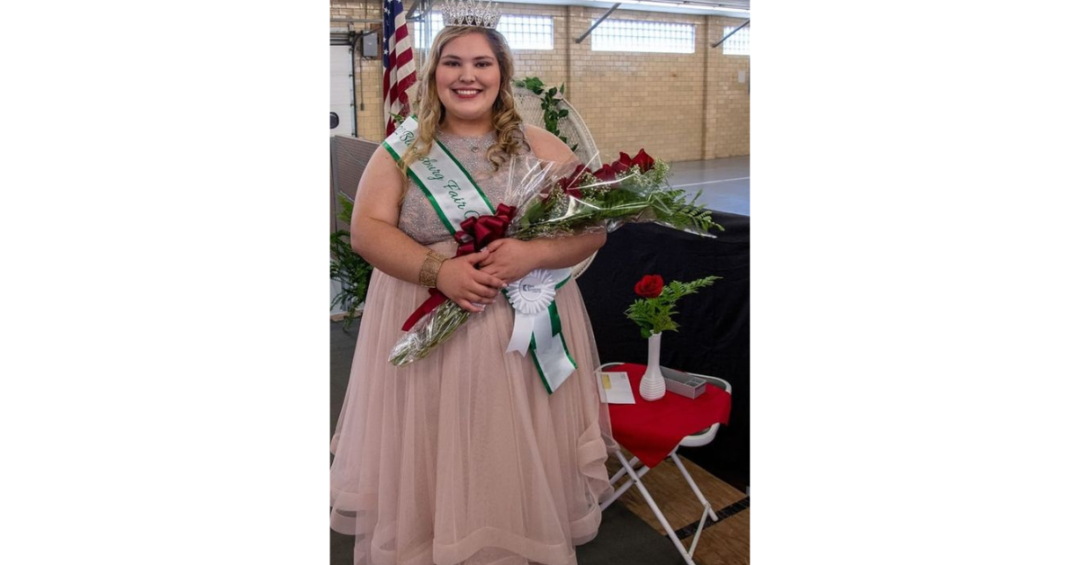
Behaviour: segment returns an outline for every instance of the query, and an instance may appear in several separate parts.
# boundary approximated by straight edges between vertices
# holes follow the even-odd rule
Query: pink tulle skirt
[[[395,279],[377,270],[372,275],[344,405],[331,444],[331,528],[356,537],[355,565],[576,564],[574,547],[595,538],[601,519],[599,500],[611,493],[604,461],[613,444],[607,406],[600,403],[593,372],[599,363],[594,338],[578,287],[572,280],[559,290],[556,299],[566,342],[579,369],[550,396],[546,391],[530,358],[505,351],[513,328],[513,310],[503,297],[472,318],[428,357],[400,369],[388,363],[389,351],[402,335],[401,324],[428,295],[425,288]],[[453,255],[453,241],[429,246],[445,255]]]

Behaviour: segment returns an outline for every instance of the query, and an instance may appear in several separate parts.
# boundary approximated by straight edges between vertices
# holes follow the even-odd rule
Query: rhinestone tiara
[[[501,16],[500,9],[489,0],[485,3],[477,0],[445,0],[442,9],[445,26],[471,26],[495,29]]]

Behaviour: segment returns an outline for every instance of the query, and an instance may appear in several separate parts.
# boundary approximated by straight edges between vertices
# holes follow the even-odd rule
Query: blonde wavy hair
[[[495,56],[500,70],[500,83],[498,96],[493,105],[492,123],[497,133],[496,143],[487,150],[486,156],[497,171],[509,156],[520,152],[526,144],[521,131],[522,119],[516,110],[512,87],[513,63],[508,44],[503,35],[494,29],[466,26],[450,26],[443,28],[434,39],[428,58],[424,65],[417,91],[418,103],[417,120],[419,125],[416,139],[397,164],[404,177],[409,166],[430,151],[439,125],[445,117],[445,109],[439,97],[435,77],[442,51],[446,44],[455,39],[473,33],[484,35]]]

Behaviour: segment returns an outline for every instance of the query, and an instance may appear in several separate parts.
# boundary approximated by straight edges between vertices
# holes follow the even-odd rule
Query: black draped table
[[[644,274],[658,274],[667,282],[674,280],[686,282],[710,275],[723,277],[712,285],[680,300],[675,309],[679,312],[673,319],[681,326],[678,332],[663,332],[660,363],[683,371],[720,377],[733,385],[730,425],[721,427],[716,439],[708,446],[680,451],[682,455],[738,489],[745,490],[749,483],[749,408],[750,404],[749,347],[750,220],[748,216],[713,211],[713,220],[725,227],[714,240],[650,224],[627,225],[613,232],[588,269],[578,280],[590,316],[602,362],[621,361],[646,364],[648,345],[636,324],[625,317],[624,312],[635,297],[633,286]]]

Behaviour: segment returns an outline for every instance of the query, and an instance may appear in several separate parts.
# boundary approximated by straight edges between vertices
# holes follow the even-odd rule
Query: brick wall
[[[704,120],[707,125],[702,158],[707,159],[735,155],[749,155],[750,148],[750,56],[722,55],[723,46],[707,50],[706,74],[707,94],[708,103]],[[704,27],[708,38],[705,47],[717,42],[724,36],[724,26],[737,27],[745,20],[709,17]],[[745,83],[738,82],[740,70],[744,72]]]
[[[385,136],[385,125],[383,121],[382,90],[382,65],[381,56],[370,60],[363,59],[357,55],[354,59],[354,72],[356,100],[357,131],[360,138],[381,141]],[[330,19],[351,19],[360,20],[371,19],[374,23],[358,22],[351,25],[354,30],[376,29],[381,34],[382,1],[367,1],[353,0],[331,0],[330,9]],[[345,27],[345,23],[331,22],[331,29],[341,29]]]
[[[742,20],[718,17],[625,10],[620,7],[610,18],[694,24],[696,45],[694,54],[682,54],[591,51],[591,35],[578,45],[573,40],[582,35],[606,10],[575,6],[553,6],[501,3],[503,14],[553,16],[555,28],[554,51],[524,50],[514,51],[517,78],[536,75],[549,85],[566,84],[567,98],[584,118],[605,162],[615,159],[619,151],[635,152],[642,146],[655,156],[671,162],[715,158],[749,154],[749,82],[738,83],[738,71],[744,70],[749,81],[749,56],[723,56],[721,47],[709,47],[723,36],[723,26],[737,26]],[[357,97],[364,100],[364,110],[356,109],[359,137],[380,141],[383,130],[381,98],[381,59],[357,60]],[[382,2],[331,0],[331,18],[380,19]],[[370,24],[356,23],[355,30]]]

